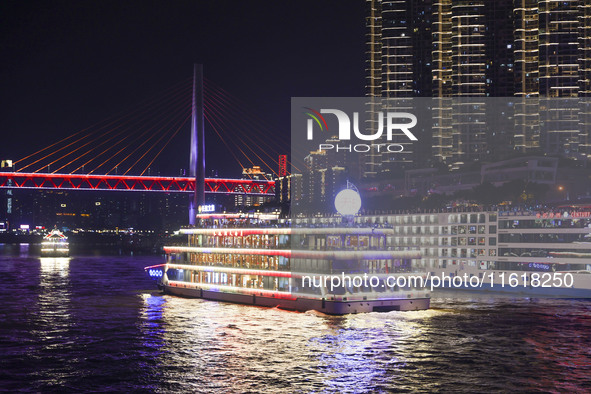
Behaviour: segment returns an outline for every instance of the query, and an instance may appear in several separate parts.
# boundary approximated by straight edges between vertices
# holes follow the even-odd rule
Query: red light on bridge
[[[131,191],[170,192],[193,192],[195,188],[195,179],[188,177],[164,177],[142,176],[106,175],[57,174],[7,172],[0,172],[0,188],[56,189],[73,190]],[[265,195],[274,195],[275,181],[243,179],[227,179],[205,178],[205,193]]]

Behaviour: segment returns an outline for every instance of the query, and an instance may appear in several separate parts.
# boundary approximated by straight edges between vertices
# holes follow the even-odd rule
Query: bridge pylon
[[[205,200],[205,152],[204,127],[203,68],[203,64],[194,64],[193,94],[192,100],[191,134],[190,153],[190,176],[195,178],[195,190],[189,204],[189,225],[195,225],[197,210],[199,206],[204,204]]]

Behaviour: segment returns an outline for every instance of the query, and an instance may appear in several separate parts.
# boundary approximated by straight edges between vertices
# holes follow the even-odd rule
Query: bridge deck
[[[169,192],[193,192],[195,188],[195,179],[188,177],[164,177],[142,176],[105,175],[63,174],[7,172],[0,172],[0,188],[9,188],[81,190]],[[275,181],[243,179],[227,179],[205,178],[205,193],[264,195],[274,195]]]

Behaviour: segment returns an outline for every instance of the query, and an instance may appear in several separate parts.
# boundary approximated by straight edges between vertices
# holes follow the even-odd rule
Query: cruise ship
[[[372,226],[386,233],[386,247],[401,251],[417,246],[420,250],[422,259],[412,259],[410,263],[416,269],[427,272],[435,287],[520,294],[530,296],[567,297],[584,298],[591,297],[591,207],[571,206],[533,210],[524,210],[509,208],[501,208],[493,210],[481,210],[477,207],[463,211],[457,209],[446,212],[357,215],[354,219],[356,226]],[[340,218],[332,216],[301,219],[312,226],[332,226],[339,222]]]
[[[69,257],[69,244],[66,236],[61,232],[57,229],[52,229],[43,239],[41,245],[41,257]]]
[[[430,293],[420,281],[411,281],[410,277],[426,279],[426,272],[416,272],[411,263],[421,261],[421,254],[417,246],[394,250],[386,245],[391,229],[377,229],[373,226],[363,226],[341,217],[329,226],[317,226],[304,220],[297,220],[297,225],[275,213],[207,213],[197,215],[198,226],[179,230],[187,236],[187,244],[164,246],[167,257],[166,263],[145,268],[149,275],[158,281],[159,287],[167,294],[301,311],[314,310],[329,314],[341,314],[398,310],[402,311],[428,309],[430,302]],[[371,286],[355,282],[354,278],[364,275],[372,275],[375,281]],[[386,282],[387,277],[394,275],[404,280],[396,282]]]

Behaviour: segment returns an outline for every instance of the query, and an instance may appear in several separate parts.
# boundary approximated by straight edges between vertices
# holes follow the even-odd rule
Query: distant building
[[[4,207],[4,211],[2,216],[0,219],[3,223],[8,223],[8,225],[4,228],[9,227],[14,218],[13,213],[13,189],[7,189],[2,193],[5,197]],[[0,171],[9,172],[14,171],[13,160],[2,160],[0,164]],[[12,180],[8,180],[9,184],[12,183]]]
[[[276,200],[280,203],[287,203],[291,201],[298,203],[302,201],[303,193],[303,174],[292,174],[280,177],[276,180]]]
[[[292,211],[299,212],[307,211],[330,212],[334,211],[333,201],[337,193],[345,187],[346,183],[350,176],[349,169],[345,166],[351,167],[351,160],[356,155],[338,154],[332,150],[319,150],[317,151],[311,151],[304,159],[306,169],[298,181],[298,187],[301,182],[302,187],[292,191],[292,197],[299,195],[301,189],[301,197],[300,201],[292,201]],[[326,144],[338,144],[339,140],[334,136],[326,140]]]
[[[259,206],[265,203],[273,200],[274,196],[256,196],[244,194],[237,194],[234,198],[234,205],[236,208],[241,207],[246,207]],[[274,174],[265,173],[260,166],[254,166],[250,168],[244,168],[242,174],[242,179],[265,180],[271,180],[275,178]]]

